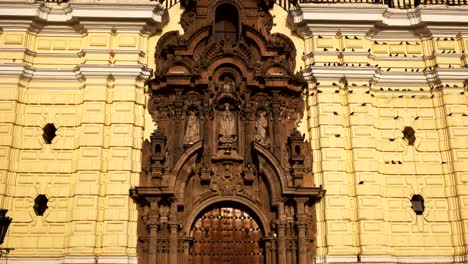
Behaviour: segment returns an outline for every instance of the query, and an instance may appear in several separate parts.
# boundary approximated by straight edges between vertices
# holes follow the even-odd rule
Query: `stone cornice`
[[[458,260],[463,261],[465,256],[400,256],[378,255],[360,255],[358,260],[358,256],[348,255],[349,256],[341,255],[342,256],[334,255],[326,255],[322,256],[316,256],[316,263],[320,264],[329,263],[334,263],[338,262],[343,263],[359,263],[363,262],[372,263],[430,263],[452,263]]]
[[[39,33],[50,24],[56,28],[70,26],[80,29],[78,31],[84,34],[91,26],[96,25],[95,21],[99,21],[99,29],[107,29],[124,25],[126,31],[141,31],[144,35],[149,35],[153,34],[162,28],[169,20],[167,10],[157,1],[143,4],[117,3],[119,4],[63,3],[59,4],[55,3],[22,3],[14,2],[0,3],[0,20],[6,30],[16,28],[20,25],[33,33]]]
[[[451,30],[455,24],[458,31],[464,32],[468,31],[468,17],[466,14],[468,7],[462,6],[455,7],[443,6],[421,6],[411,9],[403,9],[389,8],[385,5],[373,4],[355,4],[351,3],[329,4],[318,4],[306,3],[294,8],[290,10],[288,21],[292,29],[299,35],[305,37],[309,37],[311,32],[320,33],[337,30],[355,32],[359,31],[363,32],[377,24],[382,26],[391,28],[408,27],[422,27],[434,25]],[[441,24],[446,22],[446,26]]]
[[[41,80],[43,81],[47,80],[55,82],[59,81],[62,82],[80,82],[84,81],[86,77],[97,77],[108,76],[108,75],[134,78],[138,81],[144,82],[149,79],[152,73],[152,69],[139,65],[115,65],[111,66],[93,65],[80,65],[75,67],[59,68],[61,69],[53,68],[37,68],[29,66],[25,64],[4,64],[0,66],[0,75],[2,78],[13,77],[20,77],[20,79],[27,82],[33,78],[36,80]]]
[[[429,84],[433,86],[435,82],[439,83],[441,79],[445,82],[463,82],[468,74],[468,68],[446,69],[440,69],[423,72],[389,72],[383,71],[375,67],[363,67],[359,68],[355,67],[350,68],[344,67],[323,67],[311,66],[313,67],[308,67],[303,71],[304,77],[310,82],[327,79],[332,80],[336,80],[337,76],[344,77],[350,80],[366,80],[370,81],[376,85],[384,86],[389,85],[396,87],[400,86],[403,87],[410,85],[420,85]]]
[[[303,72],[304,76],[307,80],[316,78],[319,79],[328,79],[333,80],[337,78],[337,76],[346,76],[346,78],[355,79],[362,79],[369,80],[375,75],[376,69],[375,67],[343,67],[307,67]]]
[[[135,65],[131,66],[127,65],[109,65],[105,66],[101,65],[78,65],[73,70],[77,76],[82,75],[85,77],[96,76],[106,76],[110,74],[114,76],[125,76],[134,77],[139,79],[146,80],[150,77],[152,73],[152,69],[146,67],[142,65]]]

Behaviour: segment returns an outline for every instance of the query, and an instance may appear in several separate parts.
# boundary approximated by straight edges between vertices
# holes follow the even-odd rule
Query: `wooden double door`
[[[229,207],[212,208],[207,211],[198,218],[192,228],[191,233],[193,241],[190,251],[190,262],[196,264],[257,264],[264,263],[263,249],[261,243],[262,232],[257,222],[248,213],[243,210]]]

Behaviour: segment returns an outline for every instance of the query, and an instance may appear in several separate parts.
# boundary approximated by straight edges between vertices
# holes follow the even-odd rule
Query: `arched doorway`
[[[197,264],[219,263],[228,264],[240,263],[249,264],[259,264],[264,263],[264,251],[261,244],[262,242],[263,233],[257,220],[247,211],[240,208],[223,206],[217,205],[206,210],[197,218],[190,231],[190,236],[193,240],[190,249],[190,263]]]

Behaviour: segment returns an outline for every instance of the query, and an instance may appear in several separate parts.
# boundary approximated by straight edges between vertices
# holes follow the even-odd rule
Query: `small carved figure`
[[[223,87],[223,92],[232,92],[233,88],[234,90],[234,85],[235,85],[233,81],[229,77],[225,77],[224,79],[222,89]]]
[[[261,111],[257,120],[256,121],[255,128],[256,126],[256,135],[255,137],[256,141],[257,141],[262,144],[267,144],[267,138],[266,133],[268,126],[268,121],[265,116],[266,116],[266,112],[265,111]]]
[[[169,205],[163,204],[161,206],[160,204],[159,212],[160,214],[160,218],[165,219],[167,219],[169,215],[170,211],[170,209]]]
[[[219,132],[218,134],[224,137],[228,137],[235,136],[236,134],[236,124],[235,119],[233,114],[229,109],[229,104],[225,104],[225,109],[223,113],[221,114],[221,118],[219,124]]]
[[[199,140],[200,140],[200,129],[199,120],[194,111],[190,111],[189,114],[186,130],[184,139],[185,143],[191,144]]]

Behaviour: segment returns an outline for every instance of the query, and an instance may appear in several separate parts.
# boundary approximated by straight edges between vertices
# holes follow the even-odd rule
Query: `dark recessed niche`
[[[34,207],[33,207],[36,214],[36,215],[41,216],[43,216],[44,213],[48,207],[47,205],[48,201],[47,197],[43,194],[39,194],[35,199]]]
[[[422,215],[424,211],[425,207],[424,206],[424,198],[420,195],[413,195],[413,197],[411,199],[412,204],[412,208],[416,214],[417,215]]]
[[[155,153],[160,154],[161,152],[161,145],[160,144],[156,144],[155,147]]]
[[[300,155],[301,154],[301,150],[299,145],[297,145],[293,148],[295,149],[295,153],[296,155]]]
[[[405,127],[403,131],[403,138],[408,144],[409,145],[414,145],[415,139],[416,141],[415,133],[414,129],[411,127]]]
[[[216,8],[215,21],[216,19],[215,26],[215,37],[216,41],[224,41],[228,40],[235,41],[238,39],[238,21],[239,19],[238,14],[238,10],[232,5],[228,3],[224,3]]]
[[[50,123],[49,123],[45,125],[43,129],[43,138],[46,144],[51,144],[52,140],[55,138],[56,134],[56,130],[57,130],[54,124]]]

